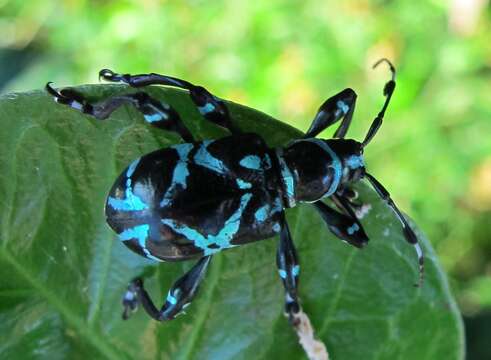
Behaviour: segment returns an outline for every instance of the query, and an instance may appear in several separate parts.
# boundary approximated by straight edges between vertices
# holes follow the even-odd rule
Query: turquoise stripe
[[[260,208],[255,212],[255,216],[256,220],[260,223],[264,222],[267,218],[269,213],[269,209],[270,207],[268,203]]]
[[[240,179],[236,179],[236,182],[239,188],[242,189],[248,189],[252,188],[252,184],[248,182],[244,181]]]
[[[247,155],[238,163],[242,166],[249,169],[255,170],[259,170],[261,165],[261,160],[259,156],[255,155]]]
[[[133,174],[140,161],[140,158],[134,160],[130,165],[127,170],[126,175],[127,178],[130,178]]]
[[[165,225],[169,226],[175,232],[182,235],[193,242],[194,246],[202,249],[205,256],[213,254],[227,248],[236,246],[230,243],[239,230],[243,212],[252,196],[252,193],[247,193],[241,196],[239,207],[235,211],[225,222],[221,230],[216,235],[208,234],[203,234],[196,230],[172,219],[161,219],[161,222]],[[217,248],[210,248],[209,245],[217,245]]]
[[[296,203],[295,194],[295,185],[293,176],[283,157],[283,150],[280,148],[276,149],[276,153],[280,167],[283,183],[286,189],[288,203],[289,207],[294,207]]]
[[[211,103],[207,103],[203,106],[198,107],[199,112],[203,115],[205,115],[214,111],[215,111],[215,106]]]
[[[211,170],[221,174],[227,174],[230,172],[223,162],[208,152],[207,147],[215,141],[213,140],[204,140],[201,145],[199,149],[194,156],[194,163],[201,166],[205,167]]]
[[[179,185],[183,189],[187,189],[187,182],[186,180],[189,175],[188,164],[188,155],[195,145],[187,143],[177,145],[170,147],[177,151],[179,158],[174,168],[173,176],[170,185],[167,190],[161,202],[160,203],[160,207],[165,207],[169,205],[174,193],[178,190],[177,185]]]

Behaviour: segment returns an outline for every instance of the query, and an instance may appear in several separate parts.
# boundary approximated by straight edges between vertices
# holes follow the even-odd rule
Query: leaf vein
[[[81,319],[76,316],[69,308],[64,305],[60,297],[55,294],[51,293],[44,283],[34,281],[34,277],[31,273],[15,260],[16,259],[4,249],[0,251],[1,256],[9,263],[10,263],[15,270],[20,275],[49,303],[64,317],[68,324],[69,324],[78,330],[76,333],[85,338],[102,354],[107,358],[116,360],[121,359],[121,355],[117,352],[108,344],[101,339],[107,338],[106,337],[94,334],[91,329],[88,328]]]

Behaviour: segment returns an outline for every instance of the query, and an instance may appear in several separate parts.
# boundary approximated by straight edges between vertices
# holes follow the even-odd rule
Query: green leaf
[[[216,254],[199,294],[186,314],[169,323],[156,323],[141,310],[126,322],[121,319],[120,298],[130,279],[145,272],[151,275],[145,283],[159,306],[172,282],[192,266],[192,262],[156,264],[138,256],[121,244],[105,223],[103,209],[105,197],[116,176],[134,159],[147,152],[179,142],[177,135],[150,128],[133,108],[120,108],[108,121],[99,122],[55,102],[42,91],[0,96],[0,201],[1,205],[0,292],[0,353],[4,359],[128,358],[151,359],[297,359],[305,357],[294,333],[283,315],[283,291],[275,266],[276,238]],[[417,278],[417,263],[413,248],[406,243],[394,215],[365,183],[358,186],[362,198],[372,204],[372,209],[362,221],[371,240],[366,249],[360,250],[346,245],[333,236],[307,203],[288,211],[288,219],[302,265],[300,292],[303,306],[333,359],[459,359],[463,357],[463,334],[461,320],[444,275],[428,242],[420,231],[416,230],[426,252],[426,280],[422,289],[413,286]],[[297,131],[257,111],[231,103],[230,107],[235,121],[244,129],[262,134],[271,146],[278,146],[299,135]],[[186,93],[172,89],[151,88],[150,93],[175,107],[197,138],[213,138],[226,135],[225,131],[204,121],[192,105]],[[96,99],[126,90],[123,86],[81,86],[80,90]]]

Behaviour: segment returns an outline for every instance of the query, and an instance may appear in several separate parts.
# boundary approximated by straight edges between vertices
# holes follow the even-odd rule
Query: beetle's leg
[[[166,130],[177,132],[186,142],[193,142],[194,140],[191,133],[182,121],[178,113],[170,106],[151,97],[147,94],[143,92],[113,96],[98,102],[92,103],[85,99],[83,95],[71,89],[54,90],[49,83],[46,86],[47,92],[54,97],[56,102],[69,106],[81,112],[94,117],[99,120],[106,120],[116,109],[125,104],[133,105],[143,116],[150,125]]]
[[[368,238],[361,224],[350,207],[347,211],[347,215],[338,212],[321,201],[315,201],[313,205],[330,230],[339,238],[344,241],[345,241],[354,246],[360,248],[366,245],[368,241]]]
[[[276,260],[279,274],[281,278],[285,291],[285,313],[289,316],[290,321],[294,321],[294,315],[300,311],[300,306],[298,300],[298,278],[300,269],[296,250],[292,240],[288,225],[284,213],[281,214],[281,224],[280,241],[277,253]]]
[[[339,138],[344,138],[348,130],[354,112],[357,95],[352,89],[348,88],[326,100],[320,107],[309,129],[303,138],[309,138],[314,137],[325,129],[338,121],[342,118],[341,124],[334,134],[334,137]]]
[[[232,122],[228,109],[223,101],[217,97],[213,95],[203,87],[194,85],[187,81],[172,77],[153,73],[149,74],[129,75],[131,74],[117,74],[108,69],[104,69],[99,72],[99,77],[112,82],[123,82],[133,87],[141,87],[154,84],[171,86],[181,88],[189,91],[191,99],[196,106],[198,110],[204,118],[218,125],[227,128],[233,135],[241,132]]]
[[[358,192],[350,187],[344,186],[339,188],[338,189],[336,192],[337,195],[345,198],[351,203],[353,204],[358,197]]]
[[[358,192],[350,187],[342,187],[335,192],[337,193],[330,198],[336,205],[340,209],[346,214],[345,206],[340,202],[339,198],[343,198],[346,203],[346,205],[350,207],[358,219],[362,218],[366,212],[371,206],[358,200]]]
[[[373,121],[369,129],[365,138],[362,143],[362,146],[365,147],[371,140],[375,135],[380,127],[382,123],[385,112],[390,102],[392,96],[395,89],[396,84],[395,80],[396,72],[395,68],[389,60],[382,58],[373,65],[373,69],[383,62],[387,63],[391,72],[391,78],[385,85],[383,90],[383,94],[386,98],[382,108]]]
[[[382,184],[375,179],[371,174],[364,174],[378,194],[387,204],[394,212],[401,223],[403,227],[403,231],[406,241],[414,246],[418,257],[419,269],[419,281],[417,285],[418,287],[422,284],[424,277],[424,255],[421,247],[415,234],[400,211],[391,198],[389,192],[384,188]]]
[[[169,291],[164,304],[160,310],[157,309],[146,290],[144,288],[142,279],[136,279],[131,282],[128,289],[131,289],[131,293],[136,295],[138,302],[141,303],[146,312],[155,320],[160,321],[172,320],[184,309],[188,306],[193,299],[205,274],[212,256],[205,256],[198,261],[196,265],[180,278],[176,281]],[[132,309],[132,302],[134,299],[129,296],[128,306],[125,303],[123,298],[123,304],[125,308],[123,315],[123,319],[128,311]],[[124,296],[127,297],[129,291],[127,291]]]

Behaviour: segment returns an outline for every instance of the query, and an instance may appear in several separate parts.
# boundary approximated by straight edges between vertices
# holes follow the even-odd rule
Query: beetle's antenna
[[[406,241],[414,246],[418,257],[419,269],[419,281],[415,286],[419,287],[422,285],[424,278],[424,256],[423,251],[420,244],[418,243],[418,239],[414,232],[409,225],[407,221],[393,201],[390,196],[389,192],[384,188],[382,184],[378,181],[370,174],[366,173],[365,176],[381,198],[385,201],[394,212],[403,226],[403,230]]]
[[[396,83],[395,82],[396,70],[392,63],[386,58],[382,58],[374,64],[372,68],[375,69],[380,63],[384,62],[388,64],[390,70],[392,75],[390,80],[384,85],[383,93],[386,98],[385,102],[381,110],[376,117],[372,123],[368,132],[365,138],[362,143],[362,147],[366,146],[376,134],[382,123],[384,115],[389,103],[395,88]]]

